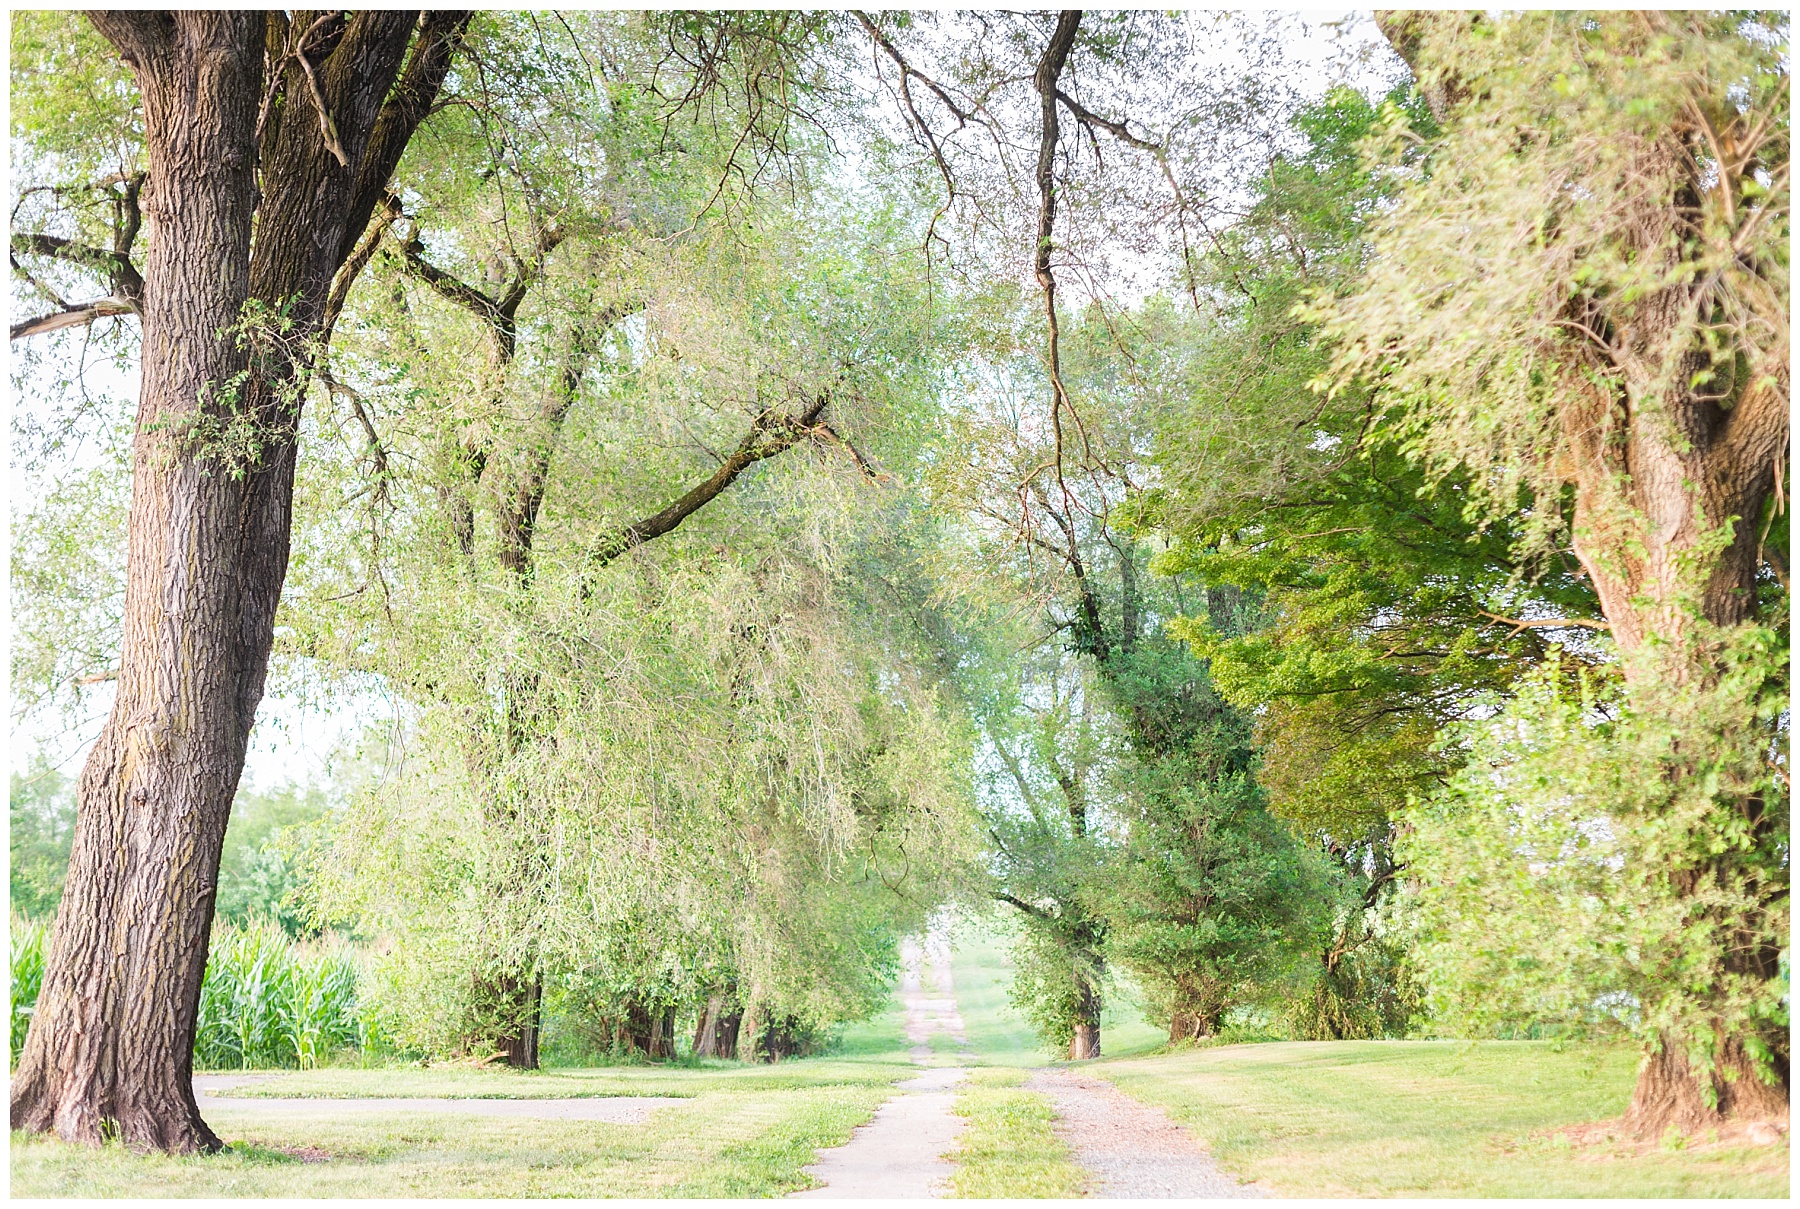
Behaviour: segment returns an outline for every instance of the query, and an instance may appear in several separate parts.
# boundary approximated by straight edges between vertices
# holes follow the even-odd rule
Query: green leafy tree
[[[1789,443],[1788,174],[1789,112],[1785,17],[1774,14],[1388,14],[1384,30],[1412,67],[1439,134],[1392,113],[1375,153],[1404,164],[1401,147],[1422,147],[1391,206],[1372,224],[1370,269],[1352,292],[1320,300],[1312,315],[1336,348],[1326,383],[1372,387],[1407,447],[1435,477],[1464,473],[1474,517],[1519,517],[1521,554],[1541,556],[1566,540],[1599,597],[1625,682],[1618,752],[1640,757],[1632,794],[1611,805],[1589,791],[1610,777],[1566,727],[1571,772],[1570,795],[1596,812],[1584,825],[1614,832],[1621,884],[1641,887],[1661,903],[1639,941],[1647,1057],[1627,1119],[1642,1134],[1786,1110],[1788,1045],[1780,955],[1788,930],[1786,777],[1768,762],[1785,743],[1785,723],[1754,704],[1786,684],[1785,661],[1748,654],[1785,648],[1785,561],[1771,544]],[[1549,911],[1559,880],[1533,881]]]
[[[1324,869],[1267,810],[1256,777],[1249,715],[1225,702],[1210,685],[1204,665],[1167,638],[1150,637],[1113,656],[1104,673],[1109,697],[1127,722],[1131,750],[1115,773],[1123,800],[1124,844],[1110,870],[1106,898],[1111,955],[1138,977],[1154,1018],[1167,1022],[1171,1042],[1215,1036],[1228,1009],[1264,1001],[1312,948],[1327,896]]]
[[[324,787],[291,785],[267,792],[240,790],[223,846],[215,910],[220,917],[240,927],[267,922],[278,924],[291,939],[316,931],[309,926],[300,897],[299,859],[293,848],[304,829],[323,820],[331,808]]]
[[[1342,852],[1386,844],[1393,820],[1413,795],[1435,788],[1459,758],[1436,744],[1440,730],[1567,643],[1597,660],[1582,634],[1600,622],[1597,601],[1569,556],[1529,566],[1516,555],[1517,520],[1470,516],[1467,486],[1460,478],[1435,483],[1372,424],[1374,401],[1358,387],[1324,399],[1308,385],[1330,362],[1315,325],[1293,312],[1309,291],[1352,289],[1368,254],[1366,225],[1392,197],[1393,185],[1362,158],[1361,143],[1378,120],[1380,107],[1342,88],[1295,117],[1301,147],[1256,183],[1256,203],[1207,264],[1221,319],[1201,332],[1172,326],[1166,344],[1184,350],[1177,380],[1187,394],[1174,419],[1158,432],[1158,461],[1167,478],[1142,501],[1142,514],[1174,539],[1155,566],[1246,590],[1251,611],[1244,624],[1215,626],[1203,615],[1177,622],[1175,630],[1208,659],[1222,694],[1245,709],[1257,709],[1262,779],[1276,812]],[[1397,93],[1383,103],[1428,124],[1422,102]]]
[[[40,765],[23,774],[12,773],[10,788],[9,834],[11,910],[36,921],[52,919],[62,894],[73,834],[75,809],[71,780],[53,768]]]
[[[266,675],[288,557],[299,412],[335,291],[355,277],[354,255],[412,134],[428,117],[465,25],[467,14],[335,13],[300,24],[284,13],[91,12],[86,20],[111,49],[100,53],[61,16],[32,24],[15,62],[30,81],[99,74],[92,94],[63,89],[66,113],[28,101],[13,134],[33,169],[30,186],[45,220],[13,233],[14,260],[47,307],[12,328],[16,340],[134,313],[143,331],[120,657],[112,712],[84,767],[70,867],[40,994],[10,1096],[14,1126],[95,1144],[111,1129],[130,1145],[181,1153],[217,1149],[219,1140],[198,1116],[188,1081],[220,847]],[[62,159],[55,150],[83,125],[94,131],[91,151]],[[65,274],[81,282],[73,302],[47,281]]]

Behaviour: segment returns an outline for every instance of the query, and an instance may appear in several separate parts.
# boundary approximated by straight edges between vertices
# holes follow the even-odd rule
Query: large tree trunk
[[[133,69],[142,94],[148,175],[143,208],[154,226],[144,277],[141,366],[121,667],[114,709],[81,774],[76,834],[42,990],[11,1091],[12,1126],[96,1145],[111,1126],[130,1147],[190,1153],[220,1144],[199,1115],[191,1087],[192,1053],[224,832],[264,684],[288,556],[302,360],[292,352],[318,332],[328,291],[439,82],[466,17],[426,21],[408,76],[393,87],[419,14],[363,14],[320,24],[309,47],[347,164],[337,162],[299,88],[299,65],[286,62],[288,120],[272,108],[257,146],[266,46],[278,54],[290,35],[285,17],[243,12],[100,12],[91,19]],[[286,331],[257,330],[248,302],[288,314]]]
[[[1758,525],[1788,447],[1788,366],[1752,363],[1749,388],[1725,406],[1652,380],[1653,350],[1671,340],[1687,301],[1677,289],[1646,301],[1632,343],[1642,346],[1642,367],[1610,404],[1625,436],[1602,437],[1589,425],[1575,433],[1577,485],[1573,548],[1592,578],[1618,649],[1635,710],[1658,710],[1677,684],[1703,689],[1719,683],[1726,670],[1723,652],[1729,630],[1755,618],[1760,537]],[[1744,1042],[1720,1021],[1723,1037],[1712,1071],[1692,1065],[1686,1055],[1689,1037],[1660,1033],[1646,1052],[1626,1122],[1639,1137],[1706,1128],[1731,1118],[1786,1117],[1789,1086],[1787,1030],[1768,1027],[1758,1040],[1772,1055],[1773,1086],[1756,1072]],[[1722,964],[1727,976],[1768,984],[1779,976],[1779,945],[1773,938],[1742,935],[1727,945]],[[1688,867],[1673,872],[1685,896],[1715,881],[1730,885],[1743,854],[1730,847],[1710,857],[1696,850]],[[1747,821],[1753,851],[1775,843],[1776,813],[1759,799],[1717,803],[1714,808]],[[1708,738],[1690,732],[1683,741],[1704,753]],[[1697,922],[1711,910],[1696,898],[1691,907]],[[1693,781],[1698,771],[1667,772],[1672,780]]]
[[[1653,380],[1628,382],[1619,397],[1597,401],[1595,411],[1611,411],[1611,416],[1584,413],[1570,418],[1571,444],[1578,449],[1573,549],[1592,579],[1630,681],[1661,680],[1671,675],[1710,677],[1716,658],[1701,627],[1730,628],[1755,616],[1760,520],[1788,445],[1788,370],[1785,364],[1756,367],[1759,379],[1731,405],[1677,394]],[[1667,313],[1638,336],[1643,344],[1660,344],[1668,338],[1686,301],[1670,290],[1644,310]],[[1720,528],[1731,525],[1729,539],[1721,547]],[[1655,659],[1639,657],[1653,644]]]
[[[1667,1044],[1645,1056],[1625,1119],[1626,1128],[1639,1137],[1657,1137],[1672,1129],[1685,1133],[1713,1126],[1727,1119],[1786,1120],[1789,1114],[1788,1092],[1789,1074],[1786,1050],[1777,1053],[1777,1083],[1772,1085],[1759,1076],[1740,1038],[1727,1038],[1711,1072],[1697,1071],[1674,1045]]]
[[[143,92],[150,186],[143,206],[155,225],[147,266],[123,646],[115,707],[80,776],[77,826],[43,986],[12,1090],[12,1126],[97,1143],[109,1121],[128,1145],[175,1151],[215,1148],[219,1141],[200,1119],[191,1088],[192,1045],[222,839],[263,682],[276,593],[285,570],[285,541],[271,549],[253,528],[275,483],[268,469],[238,474],[209,444],[208,418],[229,411],[223,390],[247,369],[248,357],[226,333],[240,323],[248,295],[251,232],[255,201],[253,134],[261,91],[263,23],[258,13],[187,15],[179,38],[139,51],[134,63]]]

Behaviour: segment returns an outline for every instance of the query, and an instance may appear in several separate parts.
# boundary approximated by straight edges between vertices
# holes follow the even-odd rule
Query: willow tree
[[[1368,277],[1349,297],[1321,302],[1316,315],[1339,347],[1327,381],[1371,383],[1415,455],[1440,472],[1466,466],[1475,515],[1504,516],[1525,507],[1524,553],[1543,555],[1567,541],[1597,592],[1628,685],[1620,744],[1637,744],[1635,791],[1615,798],[1585,792],[1572,762],[1568,789],[1619,842],[1610,893],[1633,894],[1645,924],[1624,963],[1648,1050],[1628,1120],[1642,1132],[1786,1110],[1788,1046],[1779,955],[1788,929],[1787,794],[1778,699],[1785,693],[1786,560],[1766,541],[1783,499],[1789,435],[1788,188],[1789,99],[1784,19],[1770,14],[1387,14],[1380,20],[1433,109],[1442,134],[1415,131],[1396,113],[1388,153],[1423,139],[1425,154],[1374,231]],[[1488,870],[1498,906],[1507,877]]]
[[[858,587],[894,578],[883,531],[914,505],[902,487],[934,410],[936,310],[921,287],[908,206],[829,190],[822,139],[771,132],[741,89],[780,105],[758,57],[783,26],[755,15],[725,20],[731,36],[768,38],[709,61],[713,87],[740,100],[692,109],[688,67],[665,60],[694,31],[640,18],[573,16],[567,42],[520,18],[483,19],[467,40],[485,73],[436,124],[418,197],[391,198],[391,223],[333,349],[335,416],[317,412],[325,451],[303,480],[303,564],[290,591],[293,653],[346,673],[372,673],[416,708],[414,776],[356,807],[322,855],[317,905],[404,941],[383,965],[386,994],[417,1045],[534,1065],[542,988],[653,1051],[665,1047],[669,1011],[716,999],[763,1022],[863,1011],[883,936],[922,909],[969,828],[950,808],[954,739],[904,656],[906,626]],[[898,792],[880,770],[909,759],[911,792]],[[772,180],[758,182],[744,144],[764,147]],[[420,418],[412,397],[455,401]]]
[[[142,177],[119,195],[130,237],[101,252],[45,235],[27,250],[102,266],[118,302],[69,305],[18,335],[135,309],[142,319],[142,348],[122,650],[114,708],[83,770],[70,870],[39,1002],[12,1086],[12,1126],[96,1144],[112,1129],[130,1146],[186,1153],[220,1145],[197,1111],[191,1085],[192,1050],[223,837],[267,671],[277,606],[287,567],[300,404],[314,340],[327,324],[334,285],[356,275],[358,245],[402,154],[445,78],[466,14],[407,12],[346,14],[95,12],[90,19],[133,73],[142,102]],[[141,270],[133,260],[140,220],[148,239]]]

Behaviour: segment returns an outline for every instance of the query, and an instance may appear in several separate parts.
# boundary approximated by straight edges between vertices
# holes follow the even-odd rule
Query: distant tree
[[[25,773],[12,773],[10,787],[9,836],[10,864],[10,910],[40,922],[53,917],[62,895],[75,823],[75,805],[72,780],[52,767],[36,766]]]
[[[302,863],[290,846],[305,826],[323,820],[331,809],[322,787],[289,785],[265,792],[240,787],[222,850],[216,906],[217,915],[241,926],[267,920],[278,924],[291,938],[317,934],[299,898]]]
[[[1166,1022],[1171,1042],[1215,1036],[1230,1008],[1262,1001],[1306,955],[1329,916],[1325,868],[1268,809],[1257,781],[1249,715],[1224,701],[1210,685],[1204,664],[1168,639],[1154,635],[1113,656],[1104,673],[1108,698],[1126,721],[1130,750],[1115,773],[1122,802],[1124,843],[1103,884],[1111,957],[1137,975],[1155,1018]]]

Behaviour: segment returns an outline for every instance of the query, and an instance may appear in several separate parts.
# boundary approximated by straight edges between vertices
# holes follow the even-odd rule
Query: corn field
[[[343,941],[295,942],[273,923],[238,927],[215,925],[201,996],[194,1059],[195,1069],[302,1068],[317,1066],[349,1049],[368,1056],[388,1048],[372,1009],[358,995],[362,964],[356,950]],[[48,925],[14,917],[11,923],[11,1042],[13,1061],[17,1061],[41,985],[49,933]]]
[[[15,1064],[22,1047],[42,982],[47,951],[49,929],[46,924],[32,922],[15,916],[10,923],[10,960],[11,980],[10,1017],[11,1057]]]

